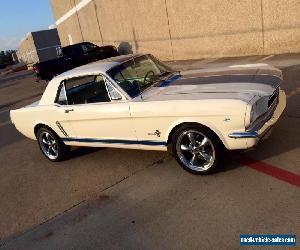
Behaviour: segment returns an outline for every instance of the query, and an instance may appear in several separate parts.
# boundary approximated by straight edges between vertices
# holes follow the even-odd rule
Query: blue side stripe
[[[179,74],[177,75],[176,75],[162,82],[158,87],[165,87],[169,85],[176,80],[182,76]]]
[[[144,140],[140,141],[130,140],[110,139],[102,139],[84,138],[72,138],[68,137],[70,138],[63,138],[62,140],[66,142],[80,142],[95,143],[99,143],[118,144],[129,144],[142,145],[161,146],[166,146],[167,144],[166,142],[162,141],[158,141]]]

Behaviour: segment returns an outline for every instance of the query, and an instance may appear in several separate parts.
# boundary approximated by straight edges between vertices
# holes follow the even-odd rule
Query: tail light
[[[37,73],[39,73],[39,66],[38,65],[34,65],[33,68],[33,70]]]

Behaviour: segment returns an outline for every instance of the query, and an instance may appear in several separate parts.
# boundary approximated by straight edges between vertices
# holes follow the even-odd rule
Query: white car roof
[[[39,103],[41,105],[46,105],[53,104],[55,100],[58,88],[61,82],[62,81],[69,78],[87,75],[92,74],[105,74],[108,70],[129,60],[146,54],[131,54],[127,55],[123,55],[102,60],[78,67],[71,70],[65,72],[55,77],[49,82]]]

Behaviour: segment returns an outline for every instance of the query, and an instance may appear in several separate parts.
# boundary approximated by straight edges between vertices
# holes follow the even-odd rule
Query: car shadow
[[[103,147],[74,147],[70,153],[69,158],[70,159],[74,159],[82,156],[87,155],[103,150],[107,149]]]

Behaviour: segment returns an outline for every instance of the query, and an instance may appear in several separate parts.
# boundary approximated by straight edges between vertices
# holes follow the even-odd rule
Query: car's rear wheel
[[[178,163],[186,170],[194,174],[206,174],[214,172],[217,168],[222,157],[224,152],[224,148],[222,143],[218,137],[208,128],[200,125],[185,125],[176,130],[172,137],[172,151]]]
[[[40,149],[44,156],[51,161],[55,162],[58,161],[64,160],[68,155],[70,151],[70,147],[64,144],[62,140],[57,136],[55,132],[54,132],[50,129],[46,127],[43,127],[38,130],[37,134],[37,138]]]

